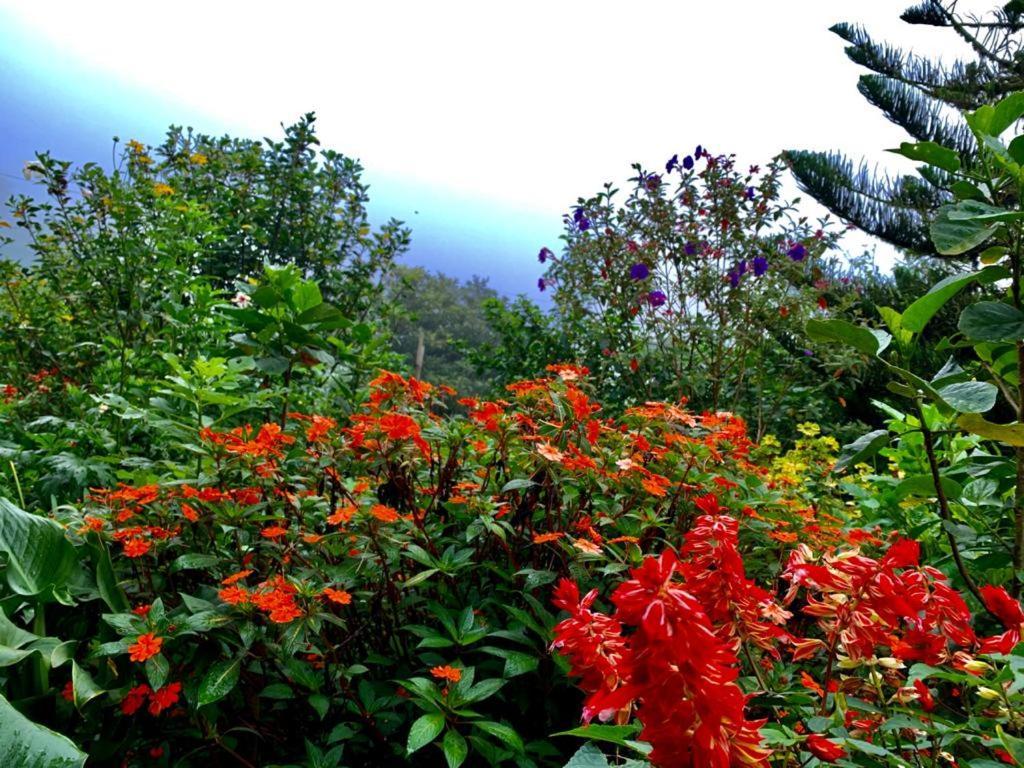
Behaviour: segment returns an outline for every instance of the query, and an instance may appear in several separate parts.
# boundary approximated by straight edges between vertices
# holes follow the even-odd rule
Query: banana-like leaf
[[[82,768],[88,756],[76,747],[72,741],[60,734],[31,721],[15,709],[4,697],[0,694],[0,764],[6,768]]]

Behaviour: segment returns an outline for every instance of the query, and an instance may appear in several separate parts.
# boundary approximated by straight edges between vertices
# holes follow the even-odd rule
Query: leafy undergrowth
[[[1001,588],[985,587],[975,616],[943,572],[922,562],[918,543],[862,525],[830,476],[836,444],[805,424],[805,438],[783,456],[772,440],[753,445],[742,420],[730,414],[693,414],[680,405],[650,403],[606,419],[589,391],[585,369],[552,365],[550,377],[512,384],[504,401],[461,400],[467,416],[447,416],[455,393],[388,372],[375,379],[367,404],[348,418],[289,412],[281,422],[199,432],[181,463],[165,462],[152,481],[94,490],[81,507],[59,507],[50,521],[6,503],[0,532],[13,596],[5,600],[0,635],[8,692],[34,720],[67,735],[97,764],[430,765],[601,766],[611,764],[673,766],[804,765],[1023,765],[1024,656],[1018,648],[1024,612]]]

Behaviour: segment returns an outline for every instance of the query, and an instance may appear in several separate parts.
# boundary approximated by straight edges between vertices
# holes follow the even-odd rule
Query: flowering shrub
[[[471,756],[488,764],[561,765],[575,747],[557,731],[616,741],[659,766],[765,765],[785,754],[827,760],[842,754],[994,754],[1020,725],[1019,605],[995,587],[985,593],[1005,624],[976,637],[965,602],[937,569],[918,565],[916,545],[852,526],[839,504],[827,511],[814,501],[834,448],[811,432],[796,454],[753,444],[741,419],[726,413],[690,413],[684,405],[650,402],[608,419],[591,395],[585,369],[553,365],[550,376],[512,384],[504,401],[461,400],[466,417],[443,416],[455,393],[389,372],[376,377],[365,405],[347,418],[289,411],[284,422],[196,429],[191,461],[167,465],[162,476],[92,491],[84,504],[55,510],[54,522],[5,506],[5,522],[45,525],[53,559],[44,564],[5,542],[11,598],[4,603],[9,697],[36,696],[35,716],[74,737],[94,759],[133,765],[159,760],[221,759],[254,765],[291,760],[303,752],[329,764],[374,765],[393,760],[460,765]],[[614,582],[609,616],[596,608],[600,594]],[[586,697],[582,705],[569,680],[577,677]],[[575,730],[574,710],[591,724]],[[565,620],[546,609],[552,596]],[[925,710],[936,699],[949,711]]]

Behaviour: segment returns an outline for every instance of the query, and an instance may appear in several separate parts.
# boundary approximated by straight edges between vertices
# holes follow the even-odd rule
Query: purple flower
[[[807,248],[801,243],[796,243],[789,248],[788,255],[793,261],[802,261],[807,254]]]
[[[683,167],[687,170],[691,170],[694,166],[694,161],[692,156],[686,156],[682,162]]]
[[[691,256],[697,254],[697,244],[691,241],[684,244],[684,254]]]
[[[760,277],[768,271],[768,261],[766,257],[762,256],[756,256],[753,261],[753,271],[755,276]]]
[[[574,212],[573,219],[577,227],[581,231],[587,231],[590,227],[590,220],[585,215],[582,207],[577,207]]]
[[[674,154],[666,164],[665,169],[666,173],[671,173],[675,169],[679,167],[678,154]]]
[[[539,278],[537,282],[538,289],[542,292],[545,290],[546,286],[546,282],[544,278]]]
[[[747,272],[747,262],[744,260],[738,263],[728,274],[727,276],[732,287],[738,287],[741,277]]]
[[[651,306],[655,307],[659,307],[665,304],[667,299],[666,295],[662,291],[654,290],[648,293],[647,299]]]
[[[755,196],[755,190],[753,186],[746,188],[746,198],[749,200],[753,200]]]
[[[810,357],[808,356],[813,356],[814,352],[810,349],[804,349],[803,352],[804,355]]]
[[[634,280],[638,281],[647,279],[649,277],[650,271],[647,265],[643,263],[635,263],[630,270],[630,277]]]
[[[548,258],[553,258],[554,254],[550,249],[546,247],[542,247],[538,254],[538,261],[541,263],[545,263]]]
[[[695,153],[694,153],[697,158],[699,158],[703,155],[704,151],[702,146],[698,144],[695,149]]]

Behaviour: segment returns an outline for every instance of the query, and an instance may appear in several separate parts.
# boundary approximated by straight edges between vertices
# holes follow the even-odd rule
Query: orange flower
[[[184,517],[191,522],[196,522],[199,518],[199,514],[192,506],[186,503],[181,503],[181,511]]]
[[[252,569],[246,569],[237,572],[223,579],[221,583],[225,585],[232,585],[245,578],[254,572]]]
[[[538,453],[545,458],[553,462],[561,462],[564,458],[564,454],[555,447],[549,443],[541,443],[537,449]]]
[[[249,602],[249,593],[244,587],[234,586],[229,586],[219,590],[218,595],[223,602],[233,605],[243,604]]]
[[[535,534],[532,540],[534,544],[543,544],[558,540],[564,536],[564,532],[550,532],[552,533]]]
[[[269,526],[261,531],[261,536],[268,539],[273,539],[282,537],[288,534],[288,529],[279,525]]]
[[[130,558],[136,558],[144,555],[151,549],[151,542],[141,538],[131,538],[124,542],[124,554]]]
[[[381,522],[390,523],[397,521],[399,518],[397,511],[390,507],[385,505],[378,504],[372,506],[370,510],[370,514]]]
[[[329,600],[334,603],[342,605],[349,605],[352,601],[352,596],[347,591],[328,587],[323,589],[322,594]]]
[[[432,675],[436,678],[446,680],[452,683],[457,683],[461,680],[462,670],[451,666],[446,665],[444,666],[436,666],[430,669]]]
[[[163,638],[158,637],[151,633],[146,633],[137,637],[135,643],[129,646],[130,660],[136,662],[143,662],[152,657],[160,653],[163,642]]]
[[[327,517],[327,522],[333,525],[341,525],[349,522],[357,510],[355,506],[349,505],[337,508],[333,514]]]
[[[597,554],[601,553],[601,548],[597,544],[585,539],[577,539],[573,541],[573,545],[582,552],[590,554]]]

